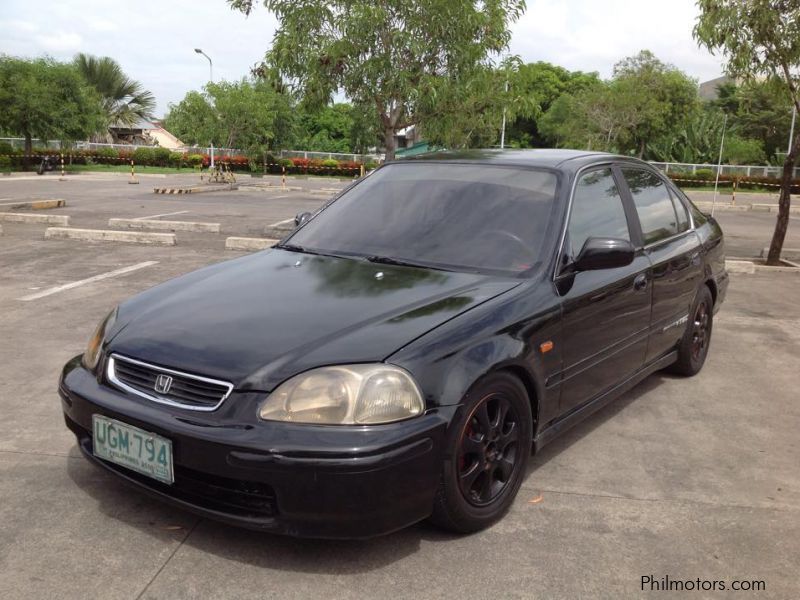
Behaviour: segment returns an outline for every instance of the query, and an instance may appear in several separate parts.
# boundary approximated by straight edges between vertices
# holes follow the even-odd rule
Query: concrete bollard
[[[131,174],[130,178],[128,182],[130,184],[137,184],[139,183],[135,176],[134,160],[132,158],[130,162],[131,168]]]
[[[285,166],[282,166],[282,171],[281,186],[282,190],[286,190],[286,179]]]
[[[59,181],[66,181],[65,172],[65,166],[63,153],[60,153],[60,157],[61,175],[59,179]]]

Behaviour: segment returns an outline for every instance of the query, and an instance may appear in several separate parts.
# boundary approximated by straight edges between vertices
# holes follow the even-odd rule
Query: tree
[[[379,123],[373,106],[357,106],[346,103],[338,103],[321,107],[301,104],[298,110],[298,145],[303,149],[314,151],[348,153],[364,153],[377,144],[378,138]]]
[[[788,134],[791,126],[792,105],[782,81],[774,76],[762,81],[749,81],[736,89],[737,109],[734,115],[734,122],[741,135],[760,140],[767,155],[771,158],[777,158],[778,153],[782,154],[786,151]]]
[[[71,65],[60,63],[48,58],[29,60],[0,55],[0,129],[14,135],[19,135],[25,138],[25,156],[31,155],[33,137],[44,140],[57,139],[67,142],[85,138],[102,128],[102,115],[100,101],[95,91],[85,83],[76,69]]]
[[[779,77],[794,108],[800,113],[800,80],[797,73],[800,66],[800,0],[747,0],[697,0],[700,11],[694,30],[694,37],[711,52],[721,52],[726,60],[726,70],[732,76],[750,80],[760,77]],[[779,202],[779,211],[766,262],[770,265],[778,265],[789,221],[791,199],[790,195],[793,171],[800,147],[800,128],[798,128],[784,161]]]
[[[96,90],[100,97],[107,125],[120,125],[124,127],[131,127],[140,119],[151,119],[156,105],[155,97],[138,82],[127,77],[118,63],[110,57],[100,57],[79,53],[74,57],[74,64],[85,80]]]
[[[529,98],[533,106],[529,108],[526,115],[520,115],[508,120],[506,138],[508,145],[515,147],[542,147],[548,144],[539,129],[539,120],[550,108],[553,103],[563,94],[575,95],[587,88],[596,86],[600,81],[597,73],[587,73],[579,71],[571,72],[559,66],[540,61],[540,62],[519,65],[512,74],[509,80],[509,87],[519,95]]]
[[[645,158],[648,141],[669,132],[673,125],[698,104],[696,83],[675,67],[661,62],[647,49],[634,56],[624,59],[615,65],[611,87],[621,130],[618,137],[623,151],[635,152],[639,158]]]
[[[394,158],[396,131],[418,122],[417,105],[422,100],[431,103],[441,85],[450,85],[481,63],[485,63],[489,54],[501,52],[510,40],[509,22],[516,20],[524,11],[524,0],[461,1],[441,0],[398,0],[388,3],[365,0],[264,0],[264,6],[278,17],[279,25],[265,60],[291,79],[302,97],[326,104],[336,90],[342,90],[356,105],[373,105],[380,118],[387,159]],[[249,14],[253,8],[253,0],[228,0],[232,7]]]
[[[177,136],[190,144],[213,144],[218,147],[239,148],[251,154],[259,154],[287,143],[293,134],[294,119],[290,97],[277,91],[267,80],[243,80],[236,82],[208,83],[202,92],[190,91],[178,105],[171,105],[164,121],[165,126]]]
[[[648,158],[648,144],[672,133],[698,105],[696,84],[679,70],[658,60],[651,52],[645,50],[634,56],[624,59],[615,66],[613,79],[603,82],[583,73],[576,91],[566,91],[554,102],[539,122],[539,129],[545,137],[562,146],[569,145],[637,155],[641,158]]]

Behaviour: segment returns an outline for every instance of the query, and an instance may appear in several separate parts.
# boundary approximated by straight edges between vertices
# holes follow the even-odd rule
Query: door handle
[[[646,274],[639,274],[634,280],[633,286],[635,291],[639,291],[644,290],[647,286],[647,282],[648,282]]]

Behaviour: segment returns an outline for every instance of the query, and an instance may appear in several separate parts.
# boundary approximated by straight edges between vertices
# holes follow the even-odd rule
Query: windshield
[[[471,164],[402,163],[385,166],[345,193],[294,234],[287,243],[311,252],[361,256],[379,262],[393,261],[454,270],[520,272],[530,270],[542,260],[542,248],[553,210],[557,178],[552,172],[518,168]]]

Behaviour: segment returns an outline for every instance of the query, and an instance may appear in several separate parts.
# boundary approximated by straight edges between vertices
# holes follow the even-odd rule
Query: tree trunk
[[[24,135],[25,139],[24,145],[23,168],[24,171],[27,171],[29,166],[30,157],[32,154],[32,138],[31,134],[26,132]]]
[[[800,150],[800,133],[794,138],[789,152],[784,160],[779,201],[779,210],[775,228],[768,253],[766,264],[774,266],[780,265],[780,258],[789,222],[790,210],[791,186],[794,167],[797,155]]]
[[[643,138],[640,142],[638,154],[638,158],[642,160],[643,160],[644,155],[646,147],[646,143],[644,139]]]
[[[393,126],[389,125],[384,125],[384,143],[386,151],[385,156],[385,160],[388,161],[394,160],[395,156],[396,143],[394,133],[395,135],[395,130]]]

